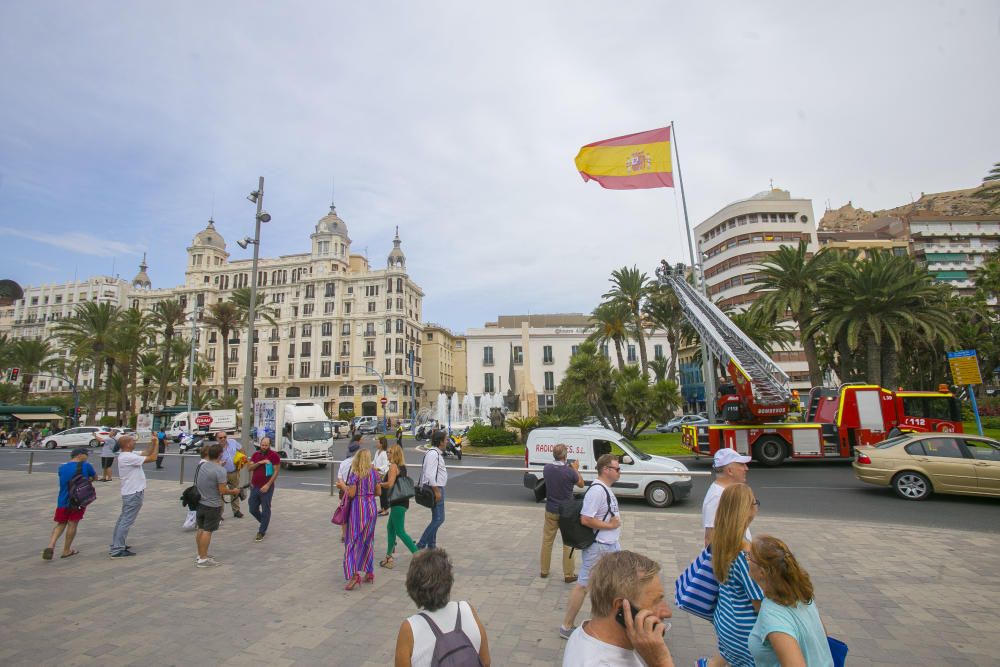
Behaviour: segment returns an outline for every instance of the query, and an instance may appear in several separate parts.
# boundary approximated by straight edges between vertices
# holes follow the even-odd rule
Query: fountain
[[[448,413],[447,396],[443,392],[438,394],[435,417],[439,425],[446,424],[448,419]]]
[[[450,398],[449,417],[449,425],[453,428],[459,421],[459,406],[458,393],[453,391]]]
[[[461,418],[462,422],[471,424],[474,420],[476,415],[475,404],[475,398],[470,394],[466,394],[462,402]]]

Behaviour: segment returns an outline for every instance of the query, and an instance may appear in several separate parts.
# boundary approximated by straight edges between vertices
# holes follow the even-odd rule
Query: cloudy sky
[[[606,288],[609,271],[626,264],[651,269],[661,256],[677,262],[687,258],[679,190],[611,191],[582,181],[572,162],[581,144],[675,123],[691,220],[694,225],[728,203],[775,185],[813,200],[816,215],[846,202],[872,209],[898,205],[927,192],[975,186],[1000,157],[1000,91],[994,69],[1000,54],[1000,5],[995,2],[508,2],[456,2],[4,2],[0,7],[0,240],[6,250],[0,275],[30,286],[113,272],[131,279],[145,250],[154,287],[180,284],[190,240],[212,214],[234,258],[247,256],[234,242],[252,231],[253,206],[244,199],[263,174],[272,221],[263,230],[262,253],[267,256],[307,251],[314,222],[327,212],[335,180],[337,211],[348,224],[354,249],[382,267],[398,224],[410,274],[426,291],[424,318],[462,331],[503,314],[590,311]]]

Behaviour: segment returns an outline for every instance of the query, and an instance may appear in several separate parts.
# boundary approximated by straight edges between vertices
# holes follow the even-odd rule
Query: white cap
[[[721,448],[714,454],[713,468],[722,468],[733,463],[748,463],[752,460],[750,456],[745,456],[741,455],[733,449],[729,448]]]

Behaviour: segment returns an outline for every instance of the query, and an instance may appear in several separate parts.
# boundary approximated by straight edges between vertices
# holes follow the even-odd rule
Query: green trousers
[[[397,538],[402,541],[411,553],[415,553],[417,549],[416,545],[406,532],[404,524],[407,508],[402,506],[393,506],[390,510],[387,529],[388,541],[387,555],[392,555],[395,549]]]

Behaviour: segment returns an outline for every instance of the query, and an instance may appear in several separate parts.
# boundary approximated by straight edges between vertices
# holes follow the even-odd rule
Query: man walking
[[[241,497],[240,490],[239,471],[236,464],[237,454],[241,452],[241,446],[239,442],[228,437],[224,431],[218,431],[216,435],[216,440],[223,448],[221,462],[227,475],[227,482],[230,487],[237,490],[237,494],[228,494],[234,518],[243,518],[239,503]]]
[[[564,639],[569,639],[575,628],[575,620],[586,596],[590,571],[604,554],[619,551],[621,526],[619,506],[611,487],[620,478],[620,461],[613,454],[604,454],[597,461],[596,467],[598,475],[585,494],[580,516],[580,520],[583,525],[596,531],[595,541],[583,551],[581,568],[577,584],[570,593],[565,617],[558,634]]]
[[[72,449],[70,461],[61,465],[58,470],[59,491],[54,520],[56,524],[53,528],[48,547],[43,550],[42,555],[43,560],[52,560],[57,541],[65,530],[66,535],[61,558],[68,558],[80,553],[72,548],[72,543],[76,534],[79,522],[83,517],[87,507],[72,507],[70,500],[69,482],[78,474],[92,481],[96,479],[96,472],[87,460],[89,455],[88,450],[84,448]]]
[[[543,472],[546,494],[546,502],[541,552],[540,575],[543,579],[548,577],[551,563],[551,553],[556,535],[559,531],[559,508],[562,502],[572,500],[574,487],[584,488],[584,482],[578,470],[578,461],[566,462],[567,448],[565,444],[557,444],[553,449],[554,462],[544,465]],[[563,544],[562,566],[565,583],[572,583],[578,580],[574,572],[575,568],[571,548]]]
[[[447,440],[445,432],[437,429],[432,435],[431,442],[432,448],[424,455],[419,484],[424,485],[430,485],[433,490],[435,501],[432,511],[431,521],[425,529],[417,544],[418,549],[428,548],[432,549],[437,547],[436,541],[438,530],[445,520],[445,488],[448,476],[443,453]]]
[[[402,447],[403,435],[403,428],[401,422],[398,422],[395,434],[396,438],[396,444]]]
[[[748,468],[747,464],[751,461],[751,457],[741,455],[732,448],[720,448],[713,457],[713,469],[716,475],[705,496],[702,509],[702,520],[704,531],[704,546],[710,546],[715,521],[715,517],[722,494],[727,487],[737,483],[746,483]],[[751,541],[750,533],[747,529],[746,540]]]
[[[104,482],[108,482],[112,481],[112,468],[114,464],[116,455],[116,447],[118,447],[118,442],[113,431],[102,443],[101,455],[102,477],[100,481]]]
[[[254,541],[259,542],[263,540],[268,529],[271,513],[271,505],[275,484],[280,468],[280,456],[271,449],[271,440],[266,436],[260,439],[259,450],[253,454],[248,465],[251,475],[251,487],[249,499],[249,512],[259,521],[259,528]]]
[[[220,443],[213,443],[207,446],[207,460],[201,463],[196,473],[196,485],[200,494],[200,498],[196,513],[196,542],[198,553],[195,565],[200,568],[213,567],[220,564],[208,552],[213,532],[218,529],[222,519],[223,495],[239,495],[240,489],[227,486],[227,474],[220,464],[223,448]]]
[[[126,543],[128,533],[142,507],[146,485],[146,479],[142,465],[154,461],[157,455],[157,447],[155,441],[151,441],[149,448],[143,455],[134,453],[136,442],[134,436],[126,434],[119,437],[118,472],[121,484],[122,510],[114,528],[113,539],[110,549],[110,557],[119,558],[134,556],[135,552]]]

